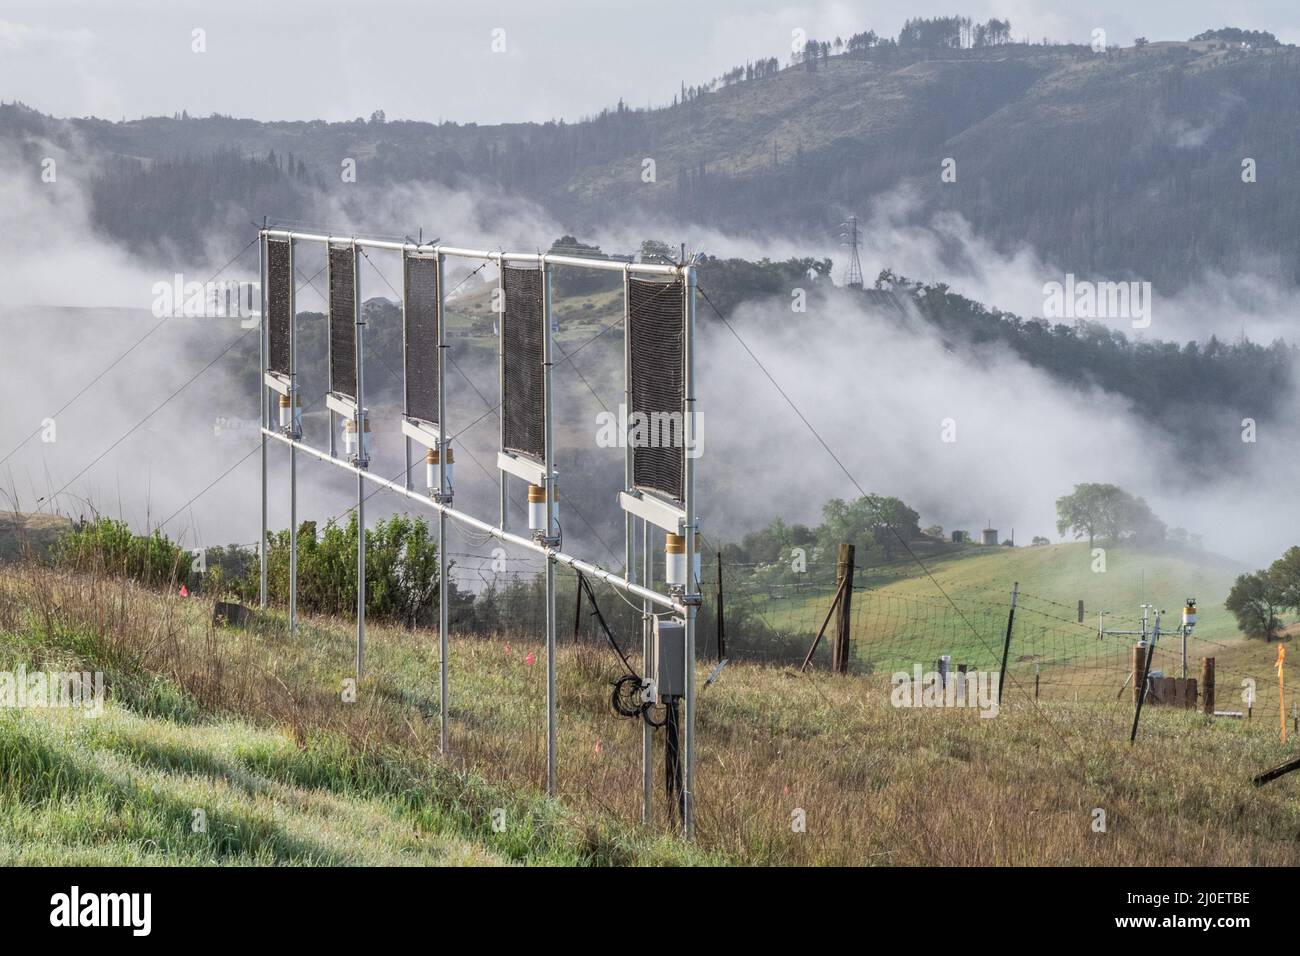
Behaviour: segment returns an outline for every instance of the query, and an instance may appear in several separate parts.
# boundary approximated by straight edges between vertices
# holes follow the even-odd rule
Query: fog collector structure
[[[260,599],[267,605],[267,474],[269,441],[287,444],[290,462],[290,550],[288,613],[290,632],[297,626],[297,457],[300,452],[356,475],[359,526],[356,673],[359,680],[365,669],[365,484],[370,481],[438,513],[440,706],[441,748],[449,747],[449,699],[446,522],[450,519],[546,558],[547,793],[556,793],[557,757],[555,573],[558,561],[642,600],[644,700],[674,708],[684,701],[682,823],[686,837],[694,833],[695,620],[700,598],[697,572],[698,530],[694,459],[686,450],[695,448],[694,343],[696,278],[694,263],[645,263],[537,253],[491,252],[430,243],[363,239],[266,228],[260,231],[262,310],[260,357],[262,466]],[[621,575],[565,551],[559,521],[558,477],[553,442],[552,270],[577,267],[623,273],[624,384],[628,418],[673,415],[682,423],[680,444],[640,448],[626,435],[624,483],[617,496],[625,515],[625,566]],[[455,508],[450,424],[446,415],[444,264],[448,258],[492,262],[499,266],[498,380],[501,426],[497,457],[500,480],[500,514],[488,520]],[[404,407],[399,422],[371,421],[365,402],[365,335],[358,264],[362,248],[400,254],[403,267],[402,300]],[[304,243],[322,244],[327,252],[329,449],[316,449],[302,440],[295,323],[295,248]],[[401,432],[407,445],[405,481],[396,483],[369,472],[370,429]],[[643,820],[650,821],[653,727],[643,720]],[[522,534],[509,530],[506,505],[512,492],[528,495],[529,528]],[[666,578],[661,591],[654,586],[651,540],[655,528],[664,533]],[[412,447],[425,449],[427,490],[412,487]]]

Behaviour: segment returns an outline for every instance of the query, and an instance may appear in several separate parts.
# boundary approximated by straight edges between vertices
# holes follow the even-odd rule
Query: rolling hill
[[[1226,275],[1243,269],[1288,283],[1295,282],[1300,179],[1286,172],[1300,140],[1300,51],[1287,46],[1246,50],[1208,41],[1166,41],[1099,54],[1084,46],[1009,45],[979,49],[875,49],[827,57],[812,71],[800,64],[744,82],[703,85],[686,101],[655,109],[619,108],[576,122],[487,126],[388,120],[259,122],[228,117],[60,120],[17,105],[0,106],[0,135],[34,156],[40,141],[90,146],[103,167],[95,190],[97,223],[109,234],[137,245],[200,247],[201,226],[274,214],[312,218],[321,191],[363,217],[368,202],[397,183],[433,183],[537,203],[574,230],[653,216],[740,232],[832,237],[848,212],[869,217],[898,187],[908,187],[911,207],[891,207],[890,216],[921,222],[938,212],[960,212],[980,235],[1007,250],[1028,245],[1065,272],[1150,280],[1166,291],[1202,277],[1206,261]],[[355,157],[364,173],[349,191],[338,189],[340,156]],[[955,160],[956,182],[940,182],[941,162]],[[1259,163],[1256,181],[1242,182],[1242,161]],[[641,178],[647,157],[656,163],[653,182]]]
[[[886,568],[861,568],[855,578],[851,634],[853,667],[861,672],[886,674],[920,665],[930,669],[941,654],[972,668],[997,670],[1001,663],[1013,584],[1020,588],[1010,647],[1007,683],[1031,689],[1037,680],[1044,698],[1115,698],[1128,679],[1135,634],[1098,634],[1099,611],[1106,631],[1141,631],[1141,604],[1153,604],[1148,627],[1154,628],[1155,610],[1163,611],[1162,634],[1152,668],[1172,677],[1181,674],[1181,613],[1185,597],[1198,600],[1198,622],[1187,643],[1189,677],[1199,677],[1201,657],[1216,658],[1216,686],[1232,690],[1223,700],[1235,707],[1241,680],[1249,676],[1257,682],[1260,708],[1277,705],[1276,645],[1245,639],[1222,603],[1236,575],[1247,570],[1228,559],[1198,549],[1108,547],[1105,572],[1096,572],[1086,543],[1015,548],[970,548],[957,554],[924,558],[926,571],[906,559]],[[785,638],[789,648],[806,647],[828,613],[834,592],[833,582],[767,587],[736,579],[727,603],[748,612]],[[828,641],[822,644],[818,665],[829,666]],[[1078,602],[1084,603],[1084,622],[1078,622]],[[782,659],[795,660],[788,649]]]

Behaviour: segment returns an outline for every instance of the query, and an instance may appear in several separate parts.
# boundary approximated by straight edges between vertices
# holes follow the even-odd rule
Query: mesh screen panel
[[[437,350],[438,346],[438,266],[436,258],[406,256],[404,278],[405,366],[406,412],[408,417],[438,424]]]
[[[331,391],[355,399],[356,395],[356,346],[355,255],[352,248],[331,246],[328,251],[329,263],[329,348],[329,382]]]
[[[544,349],[543,280],[541,270],[504,267],[502,273],[504,300],[501,330],[503,342],[503,381],[502,390],[503,444],[506,450],[522,454],[543,463],[545,455],[544,388]]]
[[[291,266],[290,241],[268,239],[266,271],[267,281],[267,303],[268,369],[286,376],[290,375],[293,276]]]
[[[643,423],[645,441],[634,442],[632,450],[634,487],[658,493],[679,504],[684,500],[684,426],[685,422],[683,280],[661,281],[629,278],[630,409],[629,417],[634,429],[639,421]]]

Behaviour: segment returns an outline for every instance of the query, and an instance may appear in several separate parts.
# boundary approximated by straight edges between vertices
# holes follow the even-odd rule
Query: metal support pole
[[[361,308],[359,256],[358,247],[353,244],[354,301],[356,386],[356,402],[355,417],[357,465],[361,473],[369,466],[365,433],[367,423],[364,400],[364,366],[363,355],[365,323]],[[366,589],[366,537],[364,479],[358,472],[357,489],[357,511],[358,533],[357,556],[357,620],[356,643],[356,677],[359,682],[364,676]]]
[[[270,424],[268,416],[269,401],[265,375],[268,362],[267,281],[268,239],[262,234],[259,241],[259,277],[261,304],[260,327],[260,357],[258,379],[260,406],[261,428],[268,428]],[[259,559],[259,605],[262,610],[266,609],[268,601],[268,570],[267,547],[268,517],[268,441],[264,433],[261,437],[261,523],[258,549]]]
[[[297,619],[297,579],[298,543],[296,471],[297,453],[296,447],[291,446],[290,451],[289,589],[288,626],[290,637],[296,633]],[[296,269],[294,253],[294,243],[290,239],[289,252],[290,296],[289,314],[289,434],[296,440],[301,437],[296,433],[297,399],[296,300]]]
[[[654,765],[653,752],[654,728],[644,719],[642,725],[643,802],[642,821],[646,825],[653,821],[653,775]],[[651,536],[651,527],[645,519],[640,519],[642,545],[641,586],[647,590],[652,587],[653,576]],[[651,609],[648,601],[643,597],[642,604],[643,669],[648,676],[650,668],[651,644]]]
[[[290,500],[289,531],[290,543],[289,566],[289,593],[288,624],[290,636],[296,633],[297,619],[297,566],[298,562],[297,519],[297,499],[296,478],[297,451],[295,447],[290,447]],[[291,419],[294,410],[291,405]]]
[[[634,464],[630,415],[632,405],[631,384],[630,305],[630,269],[624,268],[623,275],[624,314],[624,408],[630,424],[624,438],[625,464],[624,489],[631,492],[634,485]],[[636,579],[637,541],[637,525],[640,525],[641,551],[640,579],[643,587],[649,589],[652,576],[650,528],[645,519],[636,520],[630,512],[625,512],[626,580],[631,582]],[[653,820],[653,727],[642,719],[642,823],[648,825]],[[642,599],[642,678],[647,678],[650,671],[651,639],[649,603]]]
[[[552,358],[551,301],[550,271],[544,255],[541,260],[543,341],[544,395],[545,506],[547,538],[555,537],[557,529],[554,513],[556,480],[554,468]],[[557,793],[557,752],[558,748],[556,652],[557,620],[554,559],[548,554],[546,562],[546,633],[547,691],[547,794],[553,796]]]
[[[357,619],[356,642],[356,677],[359,682],[364,676],[365,624],[366,596],[365,514],[364,507],[365,499],[363,478],[358,474],[357,488],[358,543],[357,550]]]
[[[440,704],[440,749],[445,755],[449,750],[449,660],[448,565],[446,543],[447,515],[440,510],[438,518],[439,599],[439,682]],[[450,443],[444,438],[446,426],[444,296],[443,256],[437,255],[436,284],[438,292],[436,315],[438,342],[436,373],[438,388],[438,424],[439,446],[438,486],[441,502],[446,504],[448,489],[445,471]]]
[[[1183,624],[1181,638],[1181,655],[1182,677],[1185,681],[1188,676],[1188,655],[1187,657],[1189,628]]]
[[[694,452],[695,440],[694,328],[695,318],[696,274],[694,265],[688,265],[684,273],[684,340],[685,420],[683,429],[685,470],[684,510],[685,556],[689,594],[686,603],[686,690],[684,740],[685,767],[683,793],[683,833],[686,839],[693,839],[695,830],[695,801],[696,631],[697,608],[699,601],[698,586],[695,580],[694,563],[698,517],[696,513]]]
[[[623,313],[624,377],[625,387],[623,399],[625,415],[629,420],[629,427],[623,436],[625,465],[624,474],[624,490],[629,492],[633,490],[634,479],[630,419],[631,402],[630,361],[630,275],[625,267],[623,274],[623,288],[624,306]],[[625,580],[632,581],[635,575],[635,528],[632,514],[625,511]]]
[[[505,314],[504,262],[498,261],[498,281],[496,305],[496,323],[498,335],[498,389],[497,394],[500,399],[504,396],[505,366],[504,321]],[[509,477],[506,471],[498,470],[500,484],[499,493],[499,526],[502,531],[508,530],[508,501]],[[498,409],[499,427],[499,439],[498,448],[505,449],[505,415],[504,406]]]
[[[407,276],[406,252],[403,252],[402,296],[400,306],[402,337],[402,366],[403,398],[402,413],[403,421],[410,407],[410,384],[406,372],[408,367],[407,354],[408,347],[407,338],[406,303]],[[404,486],[409,492],[413,487],[411,474],[412,468],[412,439],[408,436],[404,436],[404,460],[405,464],[404,477]],[[438,276],[438,292],[441,299],[441,277]],[[441,327],[440,304],[439,303],[437,319]],[[438,385],[440,394],[442,384],[439,378]],[[442,259],[439,255],[438,259],[439,265]],[[441,428],[441,418],[438,426]]]

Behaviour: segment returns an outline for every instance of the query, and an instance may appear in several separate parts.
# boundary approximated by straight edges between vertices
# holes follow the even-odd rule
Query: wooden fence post
[[[998,702],[1000,707],[1003,694],[1003,688],[1007,668],[1009,652],[1015,614],[1018,598],[1018,582],[1014,582],[1012,591],[1003,652],[1001,663],[998,690]]]
[[[1145,648],[1141,643],[1132,647],[1131,670],[1131,677],[1133,688],[1133,701],[1135,706],[1139,703],[1144,690],[1142,679],[1142,673],[1145,660]]]
[[[1213,716],[1215,709],[1215,657],[1203,657],[1201,666],[1200,687],[1203,711],[1206,715]]]
[[[835,639],[833,646],[833,655],[832,668],[834,672],[844,674],[848,672],[851,630],[852,592],[854,572],[855,548],[853,544],[840,543],[837,565],[837,584],[840,589],[840,599],[837,611]]]
[[[837,588],[833,599],[826,616],[813,641],[800,667],[800,672],[806,671],[812,660],[823,636],[838,608],[843,595],[845,582],[842,580]]]

